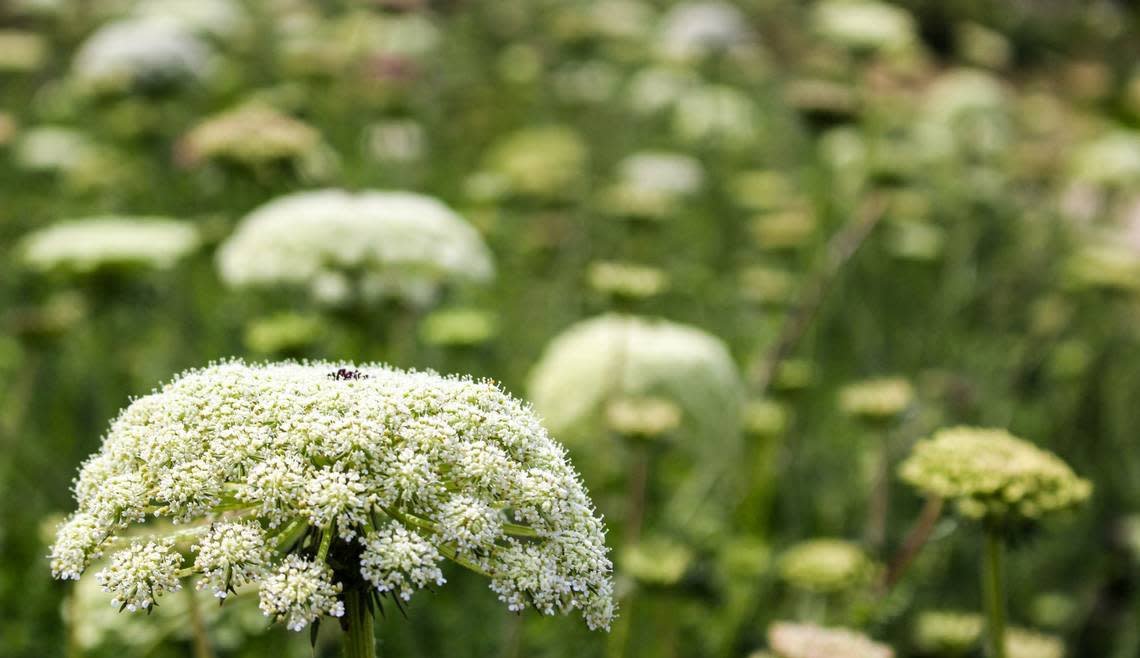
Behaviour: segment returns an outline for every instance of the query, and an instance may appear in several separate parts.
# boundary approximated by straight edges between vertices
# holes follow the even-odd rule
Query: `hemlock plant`
[[[132,401],[112,424],[100,450],[83,465],[74,487],[79,509],[60,527],[50,558],[54,577],[78,580],[92,560],[108,554],[107,566],[94,576],[122,610],[148,610],[190,578],[223,600],[246,584],[259,588],[261,611],[295,631],[326,616],[342,618],[346,656],[374,656],[371,618],[385,598],[399,605],[421,589],[445,584],[441,563],[448,560],[490,578],[490,586],[512,611],[533,607],[547,615],[579,610],[590,629],[607,628],[614,615],[611,572],[603,525],[562,447],[550,438],[530,408],[489,382],[369,365],[316,362],[249,365],[233,360],[186,372],[155,392]],[[149,518],[165,518],[185,528],[146,532]]]
[[[1006,633],[1003,552],[1005,540],[1024,529],[1032,527],[1047,516],[1072,509],[1084,503],[1092,493],[1092,483],[1079,477],[1059,457],[1001,429],[966,427],[955,427],[938,431],[931,438],[918,442],[899,470],[902,479],[928,497],[941,498],[953,503],[960,516],[981,523],[984,533],[982,580],[986,618],[986,645],[988,658],[1007,658],[1009,638]]]

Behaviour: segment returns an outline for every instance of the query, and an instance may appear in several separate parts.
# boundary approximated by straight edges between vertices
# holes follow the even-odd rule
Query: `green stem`
[[[342,653],[344,658],[376,658],[375,641],[373,633],[373,622],[372,615],[368,607],[367,598],[369,594],[366,589],[352,589],[344,592],[345,614],[342,621],[343,634],[342,639]]]
[[[986,617],[987,639],[987,654],[989,658],[1005,658],[1005,624],[1003,566],[1003,543],[999,532],[991,528],[986,528],[983,561],[983,588]]]

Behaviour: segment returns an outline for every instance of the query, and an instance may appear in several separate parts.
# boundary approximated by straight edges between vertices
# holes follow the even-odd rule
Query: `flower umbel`
[[[197,585],[223,599],[247,583],[260,587],[262,611],[296,631],[323,615],[341,616],[349,590],[408,599],[418,589],[446,583],[440,564],[446,559],[491,578],[491,588],[515,611],[532,605],[547,615],[579,609],[591,628],[607,627],[613,615],[611,565],[604,542],[604,527],[562,448],[549,437],[530,408],[489,382],[367,365],[325,363],[249,365],[229,361],[187,372],[153,393],[133,401],[113,423],[100,451],[83,466],[75,488],[79,509],[60,529],[50,557],[56,578],[77,578],[104,549],[111,552],[110,565],[96,577],[124,609],[149,609],[164,592],[177,590],[183,577],[198,575]],[[148,517],[165,517],[188,527],[172,532],[144,526]],[[127,548],[112,553],[129,529],[133,539]],[[192,560],[179,552],[192,544]]]

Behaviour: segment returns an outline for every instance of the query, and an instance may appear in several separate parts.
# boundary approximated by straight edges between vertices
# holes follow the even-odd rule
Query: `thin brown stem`
[[[904,573],[929,539],[942,512],[943,501],[940,497],[928,498],[900,551],[891,562],[885,574],[881,588],[884,593],[888,591],[896,585]]]
[[[833,236],[828,244],[825,258],[818,271],[802,288],[798,297],[798,302],[785,319],[774,343],[751,368],[749,374],[755,396],[760,396],[766,392],[779,366],[794,350],[809,328],[833,281],[843,267],[865,241],[885,213],[886,203],[881,195],[873,195],[863,204],[854,220]]]

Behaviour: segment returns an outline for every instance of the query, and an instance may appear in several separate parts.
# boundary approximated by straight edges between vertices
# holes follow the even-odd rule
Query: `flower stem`
[[[994,528],[986,528],[982,572],[987,634],[987,658],[1005,658],[1005,621],[1003,567],[1003,547],[1001,535]]]
[[[372,615],[369,609],[367,598],[369,594],[366,589],[350,589],[344,593],[345,613],[342,623],[343,632],[342,639],[342,653],[344,658],[376,658],[375,644]]]

